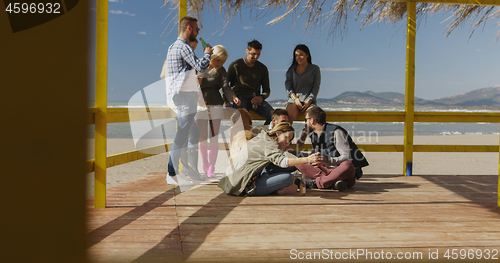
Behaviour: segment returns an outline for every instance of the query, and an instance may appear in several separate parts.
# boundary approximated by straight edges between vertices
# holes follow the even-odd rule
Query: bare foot
[[[285,195],[292,194],[297,192],[298,186],[294,184],[293,184],[289,186],[284,188],[277,191],[276,191],[278,195]]]

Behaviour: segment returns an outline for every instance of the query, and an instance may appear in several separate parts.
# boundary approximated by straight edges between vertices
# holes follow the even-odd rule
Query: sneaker
[[[167,174],[166,178],[167,184],[176,185],[178,185],[177,178],[175,175],[171,176],[172,175]]]
[[[342,192],[346,190],[347,190],[347,182],[342,180],[340,180],[336,182],[333,188],[335,190],[339,190],[337,191]]]
[[[191,171],[191,170],[187,172],[187,176],[192,180],[194,181],[201,182],[205,181],[207,178],[208,177],[204,176],[197,172],[193,171]]]
[[[311,181],[306,181],[306,188],[311,189],[318,189],[316,182],[316,180],[309,180]]]

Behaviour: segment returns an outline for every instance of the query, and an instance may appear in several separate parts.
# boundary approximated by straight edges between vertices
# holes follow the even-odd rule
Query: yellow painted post
[[[187,0],[180,0],[179,3],[179,22],[183,17],[187,16]],[[179,24],[179,36],[180,34],[180,22]]]
[[[94,199],[94,207],[99,208],[105,208],[106,204],[106,186],[107,132],[107,58],[108,18],[108,0],[97,0],[96,25],[96,59],[95,106],[97,110],[95,117],[95,160]]]
[[[416,2],[407,2],[407,36],[406,59],[406,73],[405,96],[405,113],[404,136],[404,164],[403,173],[408,176],[412,176],[413,148],[414,113],[415,64],[415,49],[416,27]]]
[[[181,32],[180,27],[180,21],[183,17],[187,16],[187,0],[180,0],[179,3],[179,25],[178,34],[179,36]],[[183,167],[182,162],[179,162],[178,166],[179,172],[182,171]]]

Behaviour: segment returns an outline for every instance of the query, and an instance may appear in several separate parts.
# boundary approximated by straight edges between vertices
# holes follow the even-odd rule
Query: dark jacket
[[[332,157],[337,157],[341,155],[337,150],[334,141],[335,131],[338,129],[342,130],[347,136],[347,138],[350,150],[350,157],[354,166],[359,168],[364,167],[369,165],[365,157],[354,142],[346,130],[340,126],[334,124],[326,123],[323,127],[323,131],[320,136],[313,132],[310,135],[312,146],[313,146],[312,153],[320,151],[322,155]]]

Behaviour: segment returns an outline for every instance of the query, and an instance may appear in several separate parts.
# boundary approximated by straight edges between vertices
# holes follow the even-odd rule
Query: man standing
[[[175,178],[179,170],[179,160],[182,149],[186,148],[189,140],[193,143],[198,141],[199,133],[195,124],[194,119],[197,109],[197,105],[199,94],[199,89],[196,83],[196,76],[194,70],[203,71],[209,66],[212,51],[212,47],[208,45],[205,49],[203,58],[199,60],[195,57],[194,53],[188,42],[195,41],[199,31],[197,19],[186,16],[180,20],[180,34],[176,41],[169,47],[166,59],[166,70],[167,100],[172,101],[177,109],[177,131],[170,152],[171,165],[169,165],[169,173],[170,179],[167,175],[167,181],[174,178],[174,183],[178,182]],[[204,180],[199,174],[194,174],[190,177],[196,180]],[[193,85],[192,77],[195,81]]]
[[[240,99],[241,103],[239,106],[233,103],[234,108],[244,108],[249,111],[252,110],[266,119],[264,125],[268,125],[271,121],[273,108],[265,99],[269,97],[270,93],[269,74],[267,67],[259,61],[257,61],[260,56],[262,48],[262,44],[258,40],[254,40],[250,42],[249,41],[246,52],[247,56],[231,63],[228,69],[228,80],[237,97]]]
[[[345,129],[337,125],[326,123],[326,113],[320,108],[316,106],[312,106],[306,112],[305,116],[306,126],[305,131],[310,132],[309,136],[312,144],[312,153],[320,152],[323,157],[324,166],[322,165],[315,167],[309,164],[297,166],[300,171],[309,177],[316,179],[307,183],[308,187],[313,189],[318,188],[330,188],[342,191],[353,186],[356,182],[356,178],[360,178],[362,174],[361,168],[367,166],[368,162],[351,138]]]

